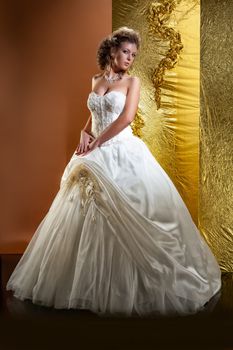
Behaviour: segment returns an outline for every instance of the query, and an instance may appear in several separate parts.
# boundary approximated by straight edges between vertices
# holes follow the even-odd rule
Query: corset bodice
[[[126,96],[123,92],[113,90],[102,96],[99,95],[93,91],[88,95],[87,105],[91,113],[92,117],[92,133],[94,137],[98,137],[103,130],[111,123],[118,118],[123,109],[125,104]],[[133,135],[132,132],[131,126],[128,126],[111,139],[106,141],[101,145],[106,145],[117,142],[120,142]]]

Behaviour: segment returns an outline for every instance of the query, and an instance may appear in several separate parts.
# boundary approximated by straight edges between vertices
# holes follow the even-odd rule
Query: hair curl
[[[110,65],[111,63],[111,48],[116,48],[116,49],[120,47],[122,42],[128,42],[132,43],[136,45],[137,49],[139,49],[141,42],[141,38],[139,32],[125,26],[119,28],[103,39],[99,46],[97,50],[97,63],[99,67],[101,70],[105,70],[106,66]]]

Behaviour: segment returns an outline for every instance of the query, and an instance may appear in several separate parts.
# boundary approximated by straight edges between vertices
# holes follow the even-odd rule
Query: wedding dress
[[[193,221],[190,214],[174,184],[141,139],[133,135],[129,126],[114,137],[84,156],[73,154],[62,175],[59,190],[54,199],[49,210],[38,227],[7,283],[7,290],[13,290],[15,297],[22,300],[29,299],[36,304],[58,308],[88,309],[100,315],[148,315],[153,313],[161,315],[174,314],[184,315],[194,313],[201,309],[221,288],[221,272],[215,257]],[[93,91],[88,96],[87,105],[92,115],[92,133],[96,137],[119,116],[124,107],[126,97],[123,92],[113,90],[101,96]]]

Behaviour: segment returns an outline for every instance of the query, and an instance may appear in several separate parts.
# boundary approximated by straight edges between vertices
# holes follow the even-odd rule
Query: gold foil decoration
[[[137,112],[133,121],[130,125],[132,129],[134,135],[140,138],[142,137],[142,128],[144,127],[145,123],[142,114],[142,112],[139,107],[137,111]]]
[[[201,101],[200,130],[200,170],[199,193],[199,226],[203,234],[208,241],[218,259],[222,271],[227,272],[233,271],[233,163],[233,123],[232,119],[233,105],[233,81],[232,77],[233,69],[233,64],[232,60],[233,54],[232,44],[233,38],[232,23],[233,5],[233,1],[221,1],[214,0],[210,1],[202,1],[201,12],[201,87],[200,95]],[[232,298],[231,292],[233,287],[229,285],[229,290],[228,299]]]
[[[164,40],[169,40],[169,48],[165,56],[159,63],[152,74],[151,78],[155,88],[155,99],[158,110],[161,106],[161,87],[164,82],[164,75],[166,69],[172,69],[176,64],[178,59],[178,55],[182,49],[183,45],[181,41],[181,37],[179,32],[175,31],[172,27],[165,24],[169,19],[171,14],[175,9],[178,1],[172,0],[162,0],[158,2],[152,2],[149,6],[148,12],[149,30],[149,34]]]
[[[152,2],[148,7],[148,14],[147,18],[150,24],[149,29],[149,34],[164,40],[169,40],[170,46],[165,56],[159,63],[152,74],[151,78],[155,88],[155,100],[157,105],[157,109],[161,107],[161,86],[164,82],[164,75],[166,69],[172,69],[177,62],[179,53],[183,47],[181,40],[180,33],[177,33],[173,28],[166,25],[165,24],[169,19],[171,13],[176,7],[178,1],[170,0],[160,0],[160,2]],[[132,124],[131,123],[132,130],[135,136],[142,137],[142,129],[145,124],[141,111],[138,110],[136,114],[135,118]]]
[[[198,161],[199,129],[199,66],[200,58],[199,54],[200,44],[199,26],[200,8],[198,1],[190,0],[177,1],[176,6],[167,16],[166,26],[173,28],[175,32],[179,32],[182,39],[183,48],[180,54],[179,59],[173,69],[166,69],[163,77],[164,81],[161,87],[161,105],[158,110],[154,95],[155,89],[152,80],[152,76],[155,69],[166,56],[170,47],[170,41],[159,37],[149,35],[150,29],[150,23],[148,19],[148,10],[151,4],[157,1],[139,0],[113,0],[112,4],[113,14],[113,30],[125,25],[139,31],[142,39],[141,46],[132,68],[131,72],[141,78],[141,91],[139,105],[140,113],[144,121],[143,129],[139,127],[141,138],[146,144],[154,156],[170,177],[184,200],[196,224],[197,224],[198,196],[198,185],[199,165]],[[161,0],[156,2],[161,4]]]
[[[151,79],[154,70],[165,56],[169,49],[169,42],[149,37],[148,7],[152,2],[144,0],[113,0],[113,30],[121,26],[126,25],[139,31],[142,38],[142,46],[133,66],[133,72],[140,77],[142,85],[139,106],[145,122],[141,137],[161,165],[173,181],[184,200],[195,222],[217,258],[223,272],[233,272],[233,218],[232,214],[233,196],[232,166],[233,162],[233,134],[232,111],[233,102],[232,57],[232,41],[233,37],[232,24],[233,2],[229,1],[223,2],[215,0],[202,2],[201,8],[199,1],[189,0],[177,1],[177,6],[171,13],[167,24],[180,33],[182,40],[183,47],[176,65],[173,69],[164,71],[164,82],[161,86],[161,108],[157,109],[154,99],[154,88]]]

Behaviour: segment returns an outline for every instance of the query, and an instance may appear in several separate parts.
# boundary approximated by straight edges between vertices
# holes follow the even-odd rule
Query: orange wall
[[[0,210],[1,216],[0,253],[19,253],[23,252],[38,225],[48,210],[59,188],[60,179],[65,167],[76,147],[79,141],[80,130],[84,126],[89,114],[86,104],[88,94],[91,89],[91,76],[98,72],[96,61],[96,51],[98,44],[102,38],[110,33],[112,29],[112,5],[111,0],[42,1],[33,3],[25,0],[19,1],[6,1],[2,3],[1,16],[0,39],[0,105],[1,127],[1,190]]]

